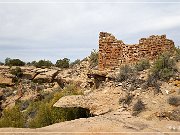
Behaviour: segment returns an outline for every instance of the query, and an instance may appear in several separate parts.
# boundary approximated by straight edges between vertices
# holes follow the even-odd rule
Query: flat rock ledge
[[[117,94],[118,92],[115,92],[120,90],[114,88],[110,89],[111,88],[104,88],[106,89],[94,91],[86,95],[76,95],[66,96],[59,99],[53,106],[56,107],[66,108],[71,107],[79,107],[89,109],[91,114],[96,115],[101,115],[106,113],[109,112],[116,110],[119,108],[119,104],[118,100],[121,93]]]

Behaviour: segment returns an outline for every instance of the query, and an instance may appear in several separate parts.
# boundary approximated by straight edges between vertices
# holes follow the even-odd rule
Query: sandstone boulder
[[[49,83],[53,81],[55,77],[58,73],[58,70],[51,70],[49,69],[46,73],[46,70],[43,71],[45,72],[42,72],[36,76],[33,80],[35,81],[33,82],[45,83]]]
[[[0,85],[3,85],[10,86],[14,85],[13,80],[13,78],[10,78],[5,76],[1,74],[0,75]]]
[[[84,95],[76,95],[66,96],[59,99],[53,106],[56,107],[61,107],[65,108],[72,107],[80,107],[85,108],[90,110],[90,114],[91,113],[94,115],[100,115],[106,113],[110,111],[116,110],[119,106],[119,102],[118,102],[120,94],[121,94],[120,92],[118,93],[114,91],[119,91],[119,89],[117,88],[111,88],[107,87],[102,90],[97,89],[92,92],[90,91]],[[117,94],[114,94],[115,93]]]
[[[87,73],[88,78],[93,79],[94,87],[97,88],[99,87],[102,82],[106,80],[107,76],[106,77],[107,73],[107,72],[104,71],[92,70]]]
[[[34,72],[39,73],[49,72],[48,71],[48,69],[44,69],[38,68],[34,70]]]
[[[10,67],[8,66],[0,66],[1,71],[3,69],[10,69]]]
[[[84,103],[86,100],[84,96],[82,95],[70,95],[72,96],[67,96],[63,97],[57,102],[53,105],[56,107],[64,107],[62,108],[71,107],[79,107],[86,108],[85,104]]]
[[[28,79],[31,80],[38,74],[34,72],[24,71],[26,72],[23,72],[22,78],[24,79]]]

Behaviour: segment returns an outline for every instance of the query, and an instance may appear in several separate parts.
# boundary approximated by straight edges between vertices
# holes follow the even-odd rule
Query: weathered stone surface
[[[7,74],[3,74],[8,78],[14,78],[16,76],[14,75],[13,75],[9,73]]]
[[[48,72],[48,69],[44,69],[38,68],[33,70],[35,71],[33,72],[40,73]]]
[[[28,79],[32,80],[37,74],[38,73],[25,71],[24,73],[23,71],[23,75],[22,78],[24,79]]]
[[[54,105],[56,107],[65,107],[63,108],[72,107],[80,107],[89,109],[92,114],[97,115],[105,114],[106,113],[115,110],[119,107],[119,102],[118,102],[120,94],[121,96],[121,91],[117,88],[111,88],[107,87],[102,90],[97,89],[92,92],[88,92],[87,94],[83,95],[78,95],[66,96],[59,99]],[[119,91],[119,93],[115,92],[118,91]],[[114,94],[115,93],[117,94]]]
[[[0,75],[0,84],[5,85],[11,86],[14,85],[13,80],[12,78],[9,78],[1,74]]]
[[[49,83],[53,81],[54,77],[58,74],[58,71],[56,70],[48,70],[46,73],[46,70],[43,70],[44,72],[39,73],[34,79],[35,82],[43,82],[41,83],[45,82],[49,82]]]
[[[89,79],[90,79],[92,80],[88,82],[92,83],[93,82],[94,87],[97,88],[99,87],[102,82],[106,80],[107,76],[106,78],[107,72],[104,71],[92,70],[90,71],[89,71],[87,75]]]
[[[148,38],[142,38],[139,40],[139,44],[128,45],[124,43],[120,40],[117,40],[112,34],[104,32],[100,32],[99,37],[99,58],[98,62],[99,62],[98,66],[99,70],[109,69],[113,70],[114,69],[120,65],[124,64],[135,63],[140,60],[143,59],[148,59],[152,60],[162,53],[162,52],[169,51],[173,50],[174,44],[174,42],[173,41],[166,38],[166,35],[156,36],[153,35]]]
[[[10,69],[10,67],[8,66],[0,66],[1,71],[3,69]]]
[[[66,69],[59,71],[58,75],[55,78],[55,79],[62,88],[65,85],[63,84],[67,84],[72,83],[81,87],[81,88],[85,88],[88,87],[89,84],[87,83],[88,77],[87,75],[89,70],[89,65],[90,65],[88,61],[81,61],[83,62],[78,65],[76,65],[72,68]]]
[[[54,104],[54,106],[59,107],[59,106],[64,108],[69,107],[80,107],[85,108],[86,107],[84,103],[85,102],[87,101],[84,100],[84,96],[82,95],[73,95],[69,96],[66,96],[61,98],[61,100],[60,100]]]
[[[176,67],[179,73],[180,71],[180,61],[176,63]]]
[[[88,75],[96,76],[99,75],[97,76],[102,76],[106,77],[107,73],[106,71],[102,71],[94,70],[90,70],[88,73]]]

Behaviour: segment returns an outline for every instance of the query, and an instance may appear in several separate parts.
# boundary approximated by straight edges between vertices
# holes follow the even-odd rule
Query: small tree
[[[172,77],[174,75],[175,69],[174,65],[175,65],[174,61],[171,57],[170,59],[171,55],[169,53],[165,53],[160,56],[159,57],[155,62],[153,67],[152,68],[151,73],[152,71],[152,75],[158,79],[163,80],[169,80],[171,76]]]
[[[149,61],[147,60],[143,60],[139,62],[135,65],[135,69],[138,71],[142,71],[149,68],[150,66]]]
[[[24,62],[19,59],[14,59],[6,58],[5,61],[5,65],[10,66],[24,66],[25,64],[25,62]]]
[[[89,57],[90,59],[90,67],[93,68],[97,66],[98,64],[98,50],[97,52],[94,48],[92,52],[91,50],[91,53]]]
[[[57,60],[56,62],[56,66],[60,68],[69,68],[69,61],[71,61],[67,58],[65,58],[63,59]]]
[[[11,74],[15,75],[17,78],[22,77],[23,73],[20,67],[16,67],[16,68],[11,70]]]
[[[15,106],[15,107],[3,110],[2,116],[0,120],[0,127],[22,127],[20,128],[25,127],[25,119],[23,113],[21,112],[19,107],[17,106]]]
[[[33,65],[34,63],[37,68],[41,68],[45,67],[48,68],[52,66],[53,65],[51,61],[47,60],[39,60],[38,62],[34,62],[33,60]]]
[[[36,66],[37,62],[36,61],[32,61],[31,64],[32,66]]]
[[[31,120],[29,124],[30,127],[37,127],[35,128],[39,127],[37,128],[45,126],[52,124],[52,121],[50,116],[51,114],[50,109],[47,104],[40,104],[42,105],[38,107],[40,107],[37,113],[37,114],[34,119]]]

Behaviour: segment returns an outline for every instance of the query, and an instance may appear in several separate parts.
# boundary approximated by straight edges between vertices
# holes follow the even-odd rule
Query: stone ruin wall
[[[169,51],[173,49],[174,47],[174,43],[172,40],[166,39],[166,35],[157,36],[153,35],[147,38],[142,38],[139,40],[139,44],[128,45],[122,42],[124,41],[120,40],[117,40],[112,34],[105,32],[100,32],[99,37],[99,61],[98,66],[99,70],[105,70],[107,69],[112,70],[119,66],[123,64],[131,64],[135,63],[140,60],[145,59],[153,60],[154,59],[160,54],[166,51]]]

